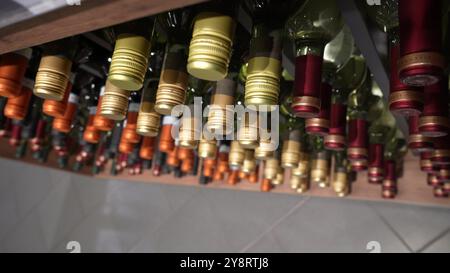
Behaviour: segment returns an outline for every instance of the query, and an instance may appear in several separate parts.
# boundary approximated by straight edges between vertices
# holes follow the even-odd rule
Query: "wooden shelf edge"
[[[80,6],[72,6],[68,5],[62,8],[0,29],[0,54],[38,45],[63,38],[91,31],[147,16],[153,15],[165,11],[199,3],[207,0],[148,0],[144,1],[140,0],[87,0],[81,2]]]

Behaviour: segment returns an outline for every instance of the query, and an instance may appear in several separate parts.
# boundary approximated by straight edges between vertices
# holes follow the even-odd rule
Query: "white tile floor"
[[[68,241],[79,241],[83,252],[296,252],[368,252],[366,246],[369,241],[379,241],[383,252],[450,252],[450,210],[436,208],[334,199],[308,198],[300,196],[187,187],[180,186],[99,180],[55,170],[46,169],[0,158],[0,252],[69,252],[66,248]]]

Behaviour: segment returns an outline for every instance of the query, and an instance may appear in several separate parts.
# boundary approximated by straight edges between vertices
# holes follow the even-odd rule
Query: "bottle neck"
[[[296,54],[297,56],[312,55],[318,56],[323,58],[324,50],[326,43],[324,40],[320,39],[300,39],[295,41],[296,49]]]

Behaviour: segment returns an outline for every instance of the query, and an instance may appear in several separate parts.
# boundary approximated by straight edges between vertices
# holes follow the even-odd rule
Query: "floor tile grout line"
[[[253,240],[239,251],[241,253],[245,252],[253,246],[259,241],[267,234],[270,232],[277,226],[296,211],[304,205],[310,198],[309,196],[308,196],[301,200],[295,205],[290,209],[287,211],[288,212],[273,222],[266,230],[262,232]]]
[[[420,253],[426,250],[435,243],[444,237],[448,234],[450,234],[450,227],[448,228],[442,232],[425,244],[420,248],[416,251],[419,253]]]
[[[412,248],[400,234],[388,221],[372,204],[367,204],[375,213],[380,219],[393,233],[407,249],[410,252],[415,252]]]

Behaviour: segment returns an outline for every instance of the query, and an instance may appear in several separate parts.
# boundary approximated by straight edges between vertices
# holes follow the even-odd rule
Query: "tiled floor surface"
[[[209,189],[177,186],[98,180],[54,170],[49,170],[0,158],[0,252],[70,252],[66,248],[68,241],[79,241],[82,252],[369,252],[366,245],[372,241],[379,243],[382,252],[450,252],[450,210],[446,209],[375,202],[367,202],[338,199],[327,199],[278,194]]]

